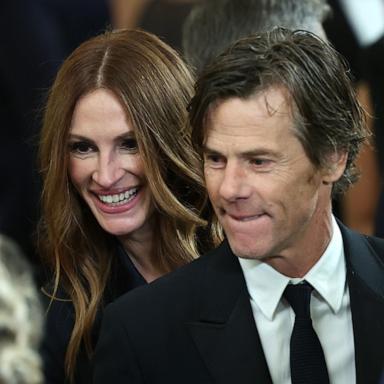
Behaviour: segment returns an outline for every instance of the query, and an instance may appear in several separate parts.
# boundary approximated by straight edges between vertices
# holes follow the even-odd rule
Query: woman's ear
[[[347,163],[348,153],[344,151],[338,151],[340,152],[335,152],[328,156],[327,166],[323,168],[322,174],[322,178],[323,184],[332,184],[336,182],[340,179],[344,172]]]

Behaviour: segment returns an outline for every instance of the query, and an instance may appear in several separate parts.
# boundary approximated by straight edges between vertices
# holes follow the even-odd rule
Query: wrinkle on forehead
[[[261,106],[260,110],[266,112],[260,115],[261,120],[267,117],[270,117],[276,114],[289,115],[289,117],[293,117],[293,100],[288,90],[282,86],[272,86],[265,89],[253,92],[249,97],[243,98],[236,96],[219,99],[213,102],[209,107],[204,120],[204,125],[206,129],[209,129],[213,124],[215,120],[215,116],[219,106],[230,100],[236,100],[242,101],[253,100],[257,101],[259,105],[263,102],[264,106]],[[254,120],[255,116],[250,110],[250,116],[252,113],[252,120]]]
[[[224,99],[219,99],[212,103],[205,117],[205,137],[208,132],[214,130],[218,119],[222,127],[231,128],[235,128],[239,126],[244,126],[244,119],[237,125],[231,118],[232,122],[227,124],[222,117],[218,117],[219,107],[225,103],[231,101],[235,103],[238,102],[240,104],[245,101],[254,101],[257,103],[259,112],[256,116],[254,109],[249,109],[249,121],[245,123],[248,126],[252,126],[266,120],[271,117],[277,117],[279,116],[294,120],[293,107],[293,101],[287,89],[281,86],[273,86],[255,92],[247,98],[241,98],[236,96]],[[242,109],[242,117],[244,117],[244,109]]]

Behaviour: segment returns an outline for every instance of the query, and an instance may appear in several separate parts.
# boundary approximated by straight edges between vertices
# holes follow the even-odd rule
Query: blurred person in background
[[[64,382],[91,383],[91,359],[98,336],[103,307],[124,293],[151,281],[198,257],[196,227],[205,223],[199,218],[200,208],[206,200],[198,158],[190,143],[190,133],[186,128],[187,105],[192,95],[192,78],[185,64],[174,50],[152,34],[137,30],[120,30],[102,34],[83,43],[64,62],[49,94],[40,141],[40,160],[43,179],[42,212],[40,235],[41,255],[53,273],[51,281],[44,289],[48,303],[47,325],[43,345],[46,381],[51,384]]]
[[[43,318],[41,306],[30,266],[25,259],[19,246],[9,238],[0,233],[0,384],[44,384],[41,359],[38,350],[42,332]]]
[[[115,28],[134,28],[139,27],[157,35],[174,48],[180,51],[181,47],[182,26],[184,21],[194,4],[205,1],[200,0],[110,0],[112,23]]]
[[[303,29],[308,30],[325,38],[325,34],[322,24],[329,13],[330,9],[325,0],[304,0],[300,1],[292,0],[207,0],[194,6],[184,23],[182,41],[183,54],[188,63],[200,74],[207,64],[230,45],[239,39],[255,33],[267,31],[276,26],[281,26],[292,29]]]

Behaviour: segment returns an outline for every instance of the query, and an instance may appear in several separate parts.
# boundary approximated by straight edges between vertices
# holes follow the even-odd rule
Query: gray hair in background
[[[0,234],[0,384],[40,384],[44,383],[42,372],[42,365],[38,350],[42,334],[43,318],[41,306],[30,266],[24,258],[21,249],[8,238]]]
[[[330,7],[325,0],[204,0],[193,8],[184,23],[182,43],[184,56],[187,61],[195,70],[198,75],[208,63],[230,45],[240,38],[260,32],[266,32],[278,25],[290,29],[301,29],[310,31],[325,39],[325,34],[322,24],[330,12]]]

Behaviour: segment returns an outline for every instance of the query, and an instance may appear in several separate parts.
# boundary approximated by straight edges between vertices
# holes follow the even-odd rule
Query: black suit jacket
[[[217,383],[265,384],[272,383],[253,316],[244,277],[238,261],[225,241],[218,249],[150,285],[126,295],[107,308],[104,319],[94,362],[94,384],[115,383],[176,383],[190,384]],[[349,285],[355,345],[357,384],[377,384],[382,370],[384,359],[384,240],[362,236],[347,229],[341,225],[347,263],[347,280]]]

